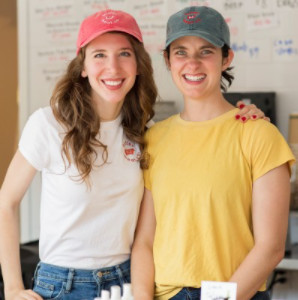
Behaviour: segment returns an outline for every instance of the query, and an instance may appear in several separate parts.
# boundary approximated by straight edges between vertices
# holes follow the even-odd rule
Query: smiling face
[[[221,48],[216,47],[202,38],[194,36],[184,36],[174,41],[170,46],[170,51],[169,58],[166,57],[167,65],[171,71],[172,77],[176,85],[183,95],[185,100],[190,99],[194,100],[217,96],[221,94],[220,84],[222,73],[222,71],[228,68],[233,58],[233,53],[231,50],[228,57],[223,59]]]
[[[113,108],[119,113],[126,95],[133,87],[136,79],[137,71],[137,64],[135,54],[132,46],[126,35],[119,33],[105,33],[96,38],[89,43],[86,48],[85,55],[84,68],[81,75],[88,78],[92,91],[91,96],[101,115],[106,110]]]

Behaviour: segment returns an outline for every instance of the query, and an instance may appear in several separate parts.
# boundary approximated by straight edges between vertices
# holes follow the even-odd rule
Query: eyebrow
[[[216,49],[217,48],[213,45],[211,44],[207,44],[205,45],[204,45],[199,48],[200,50],[208,48]],[[176,50],[180,49],[184,50],[188,48],[187,47],[180,45],[178,45],[174,47],[173,46],[172,50]]]
[[[122,51],[132,51],[133,53],[133,48],[129,47],[124,47],[117,50]],[[107,52],[107,50],[105,49],[95,49],[91,51],[91,53],[100,52]]]

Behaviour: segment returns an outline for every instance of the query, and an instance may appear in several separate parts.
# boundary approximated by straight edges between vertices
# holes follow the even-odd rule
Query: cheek
[[[100,68],[99,68],[95,66],[90,66],[92,67],[88,67],[86,70],[86,74],[87,72],[88,77],[93,78],[99,76],[101,72]]]
[[[222,60],[217,60],[215,61],[210,64],[210,68],[216,73],[220,73],[220,75],[223,70],[224,68],[225,70],[224,63]]]
[[[128,63],[127,64],[123,64],[122,66],[122,70],[124,70],[124,72],[125,73],[121,72],[122,74],[126,74],[126,76],[132,76],[136,77],[139,72],[136,64]]]
[[[125,62],[122,66],[125,70],[130,70],[132,72],[137,72],[138,67],[137,64],[136,60],[133,60]]]
[[[104,68],[104,63],[102,61],[98,60],[96,61],[92,60],[88,60],[85,62],[84,69],[88,74],[90,73],[94,74],[94,73],[98,72]]]
[[[174,59],[170,60],[169,65],[168,64],[169,69],[171,72],[173,74],[177,72],[182,68],[184,63],[180,61],[176,60],[172,60]]]

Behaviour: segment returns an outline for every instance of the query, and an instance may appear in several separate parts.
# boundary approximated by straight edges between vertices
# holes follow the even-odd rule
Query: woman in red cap
[[[19,148],[10,166],[1,191],[0,211],[1,265],[5,281],[6,300],[27,299],[92,299],[100,295],[102,288],[107,290],[113,285],[121,285],[130,281],[130,255],[143,189],[142,169],[144,165],[143,152],[145,143],[144,138],[147,123],[153,116],[153,108],[157,95],[150,58],[143,45],[141,32],[134,18],[125,12],[110,10],[105,10],[92,15],[82,22],[77,42],[77,55],[70,63],[66,73],[58,83],[51,98],[51,106],[37,110],[29,119],[23,131],[19,144]],[[18,216],[17,212],[22,198],[37,171],[42,171],[40,247],[40,262],[37,267],[32,290],[25,290],[22,281],[19,254]]]
[[[141,32],[134,18],[125,12],[112,10],[104,10],[90,16],[81,23],[77,44],[77,56],[70,62],[66,73],[58,83],[51,98],[51,106],[37,110],[30,118],[23,131],[19,144],[19,148],[10,166],[1,191],[1,266],[5,281],[6,300],[21,299],[92,299],[100,295],[102,289],[109,290],[110,286],[130,282],[130,255],[143,189],[142,165],[143,161],[144,135],[147,123],[153,116],[153,108],[157,95],[150,58],[144,48]],[[41,263],[37,266],[33,290],[25,290],[22,281],[18,251],[19,247],[17,212],[21,199],[37,171],[42,171],[41,222],[39,246]]]
[[[275,126],[262,120],[245,124],[233,120],[236,110],[224,97],[223,92],[226,88],[226,81],[230,85],[233,79],[229,69],[233,59],[233,52],[230,48],[229,28],[223,17],[213,8],[201,6],[194,6],[183,9],[171,16],[167,25],[167,38],[164,56],[174,82],[183,95],[184,105],[182,112],[152,126],[146,133],[147,149],[149,160],[149,168],[144,171],[145,189],[136,236],[132,252],[132,278],[135,300],[150,300],[154,297],[159,300],[180,300],[201,299],[201,281],[210,281],[237,282],[237,300],[269,300],[265,283],[267,277],[283,257],[287,229],[290,188],[290,166],[294,161],[294,157],[284,139]],[[225,299],[228,295],[215,295],[211,299]]]

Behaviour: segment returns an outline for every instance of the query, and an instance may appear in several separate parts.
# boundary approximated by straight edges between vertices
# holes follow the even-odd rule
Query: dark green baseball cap
[[[170,17],[167,23],[167,27],[166,48],[175,40],[181,37],[186,36],[197,36],[202,38],[206,40],[215,46],[220,48],[224,46],[224,43],[230,47],[230,35],[229,28],[224,18],[219,12],[212,8],[204,6],[191,6],[186,8],[185,8],[170,16]]]

